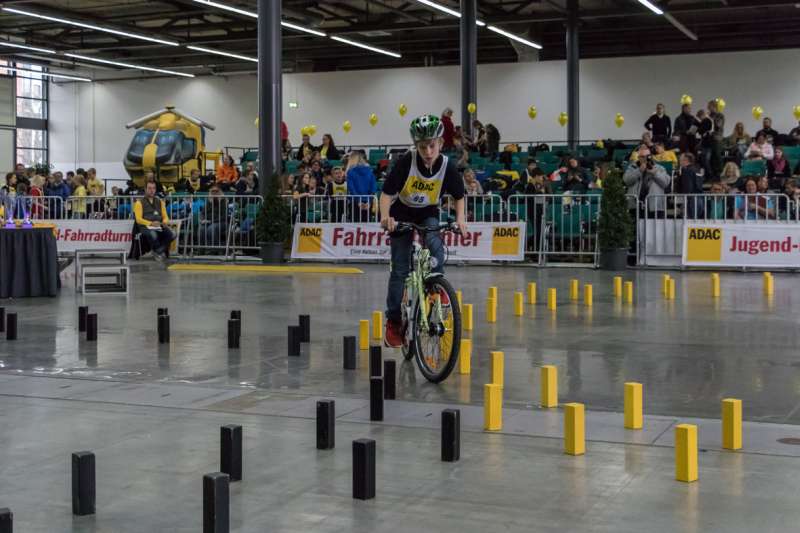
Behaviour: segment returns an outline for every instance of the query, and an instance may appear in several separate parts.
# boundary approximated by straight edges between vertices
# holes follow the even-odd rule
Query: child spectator
[[[335,166],[331,172],[332,180],[326,186],[326,195],[329,201],[331,222],[341,222],[344,216],[346,209],[346,201],[344,197],[348,194],[347,181],[346,183],[344,171],[341,166]]]
[[[783,150],[780,146],[774,149],[774,155],[773,159],[767,162],[767,167],[770,186],[776,190],[782,190],[785,180],[792,176],[792,171],[791,164],[784,156]]]
[[[350,204],[350,208],[349,219],[354,222],[368,222],[370,219],[370,215],[372,207],[372,196],[377,192],[376,180],[372,170],[359,151],[350,155],[347,166],[346,175],[348,194],[356,197],[351,199]]]

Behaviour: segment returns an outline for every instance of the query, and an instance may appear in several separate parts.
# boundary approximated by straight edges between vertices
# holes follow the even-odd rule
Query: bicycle
[[[441,273],[432,272],[431,255],[429,250],[414,240],[409,274],[405,281],[405,287],[401,306],[403,335],[404,339],[401,350],[406,361],[415,358],[420,371],[427,380],[433,383],[439,383],[448,377],[456,364],[459,354],[461,335],[461,314],[455,291],[452,286]],[[410,223],[399,222],[395,231],[397,233],[416,231],[424,244],[426,233],[433,231],[457,231],[457,227],[450,223],[441,224],[435,227],[425,227]]]

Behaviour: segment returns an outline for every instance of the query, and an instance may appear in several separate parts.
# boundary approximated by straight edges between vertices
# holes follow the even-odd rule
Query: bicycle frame
[[[424,296],[424,283],[431,275],[430,261],[431,257],[430,251],[415,241],[413,244],[414,250],[412,256],[409,274],[405,281],[405,286],[407,297],[405,313],[407,322],[410,327],[406,329],[409,333],[414,331],[414,318],[413,305],[417,300],[422,309],[421,318],[422,326],[425,330],[429,327],[428,320],[428,308],[427,301]],[[441,300],[437,299],[435,303],[438,316],[442,316]]]

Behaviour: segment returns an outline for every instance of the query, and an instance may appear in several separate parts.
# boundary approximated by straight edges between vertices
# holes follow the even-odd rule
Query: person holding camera
[[[670,177],[664,167],[654,161],[649,149],[642,147],[639,151],[637,161],[628,165],[623,176],[623,181],[626,185],[629,198],[629,209],[635,210],[638,202],[645,203],[649,212],[665,212],[666,206],[665,192],[670,185]]]

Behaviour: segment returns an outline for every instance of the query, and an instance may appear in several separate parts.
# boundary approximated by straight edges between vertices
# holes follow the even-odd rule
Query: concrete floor
[[[302,275],[288,276],[230,275],[149,271],[134,274],[132,296],[76,296],[68,279],[59,299],[0,302],[20,315],[20,341],[0,341],[0,468],[0,505],[13,508],[19,531],[200,531],[203,473],[218,470],[219,425],[237,422],[245,426],[245,481],[232,490],[232,526],[235,531],[704,531],[795,531],[800,514],[796,504],[799,447],[777,441],[800,436],[800,362],[797,357],[800,304],[797,276],[776,274],[774,298],[762,296],[760,274],[722,273],[722,299],[711,299],[707,273],[677,273],[677,300],[661,300],[659,272],[627,272],[637,289],[634,305],[616,303],[611,296],[611,274],[599,271],[486,267],[450,268],[447,275],[476,308],[472,376],[453,375],[438,387],[424,381],[412,364],[399,364],[398,401],[387,403],[384,424],[368,423],[366,353],[361,353],[358,371],[341,370],[341,336],[357,333],[357,321],[383,306],[387,269],[370,265],[361,276]],[[561,401],[579,401],[587,405],[587,456],[576,458],[561,454],[561,411],[537,409],[539,365],[558,365]],[[69,453],[84,449],[96,451],[98,468],[98,515],[72,518],[69,495]],[[378,498],[367,503],[350,500],[350,439],[366,436],[378,440]],[[482,385],[489,381],[488,351],[505,351],[504,430],[498,435],[481,432]],[[687,485],[673,481],[672,426],[688,421],[700,424],[700,483]],[[744,453],[719,451],[719,402],[722,397],[742,398],[746,420]],[[438,412],[456,403],[462,410],[462,460],[454,465],[439,463]],[[319,396],[337,399],[337,450],[322,453],[314,449],[314,403]],[[633,380],[644,383],[645,429],[635,433],[621,428],[622,383]],[[537,280],[542,303],[545,287],[558,287],[560,306],[555,315],[542,304],[526,307],[526,317],[512,316],[512,293]],[[299,358],[286,358],[286,328],[301,312],[312,315],[312,342]],[[94,346],[76,335],[77,307],[83,302],[99,314],[100,339]],[[569,278],[594,283],[595,305],[590,309],[566,300]],[[230,309],[242,309],[244,319],[242,349],[227,350],[225,322]],[[172,323],[172,345],[158,348],[155,332],[155,308],[169,306]],[[488,285],[497,285],[501,296],[497,324],[485,323],[483,305]]]

